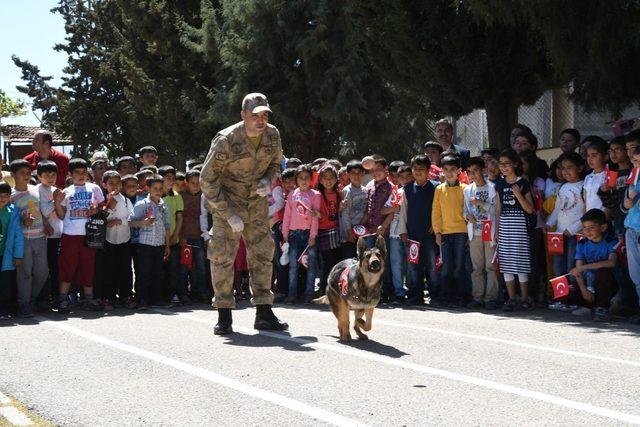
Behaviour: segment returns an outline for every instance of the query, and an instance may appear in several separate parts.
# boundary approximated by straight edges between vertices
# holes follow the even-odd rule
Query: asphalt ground
[[[56,425],[319,425],[323,424],[346,425],[599,425],[640,424],[640,326],[619,322],[599,324],[567,314],[542,310],[510,314],[451,310],[413,309],[392,307],[376,309],[368,341],[338,342],[337,322],[326,307],[303,306],[274,307],[276,314],[291,325],[288,333],[260,332],[252,329],[255,310],[245,304],[233,312],[235,334],[222,338],[211,333],[218,314],[204,304],[139,312],[122,309],[97,313],[77,311],[67,316],[52,314],[0,325],[0,392],[10,395],[41,417]]]

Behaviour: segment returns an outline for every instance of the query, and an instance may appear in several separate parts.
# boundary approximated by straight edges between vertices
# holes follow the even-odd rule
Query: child
[[[531,255],[529,229],[531,220],[527,217],[535,213],[531,191],[531,187],[528,181],[522,178],[522,163],[515,150],[507,149],[500,154],[499,165],[503,178],[495,185],[496,195],[496,202],[497,234],[494,238],[498,245],[497,249],[500,269],[503,274],[509,298],[503,306],[503,311],[513,311],[517,306],[516,300],[515,275],[518,276],[521,294],[520,309],[532,309],[532,301],[528,294],[528,277],[531,271]]]
[[[598,195],[598,191],[605,182],[606,173],[605,169],[608,159],[608,148],[607,144],[602,138],[596,137],[586,137],[592,139],[586,149],[587,163],[592,172],[586,176],[584,182],[585,204],[586,211],[593,209],[605,210],[602,201]]]
[[[116,160],[116,169],[122,178],[127,175],[135,175],[137,171],[136,163],[133,157],[129,156],[122,156]]]
[[[368,202],[367,193],[362,186],[362,178],[365,173],[365,170],[360,160],[353,160],[348,162],[346,167],[350,183],[342,190],[342,201],[340,207],[340,236],[342,243],[342,258],[354,258],[356,255],[356,243],[357,239],[353,231],[354,226],[364,224],[366,219],[367,204]]]
[[[392,185],[398,186],[398,171],[400,167],[405,166],[405,163],[401,161],[392,161],[390,165],[389,166],[389,174],[388,178]]]
[[[110,273],[109,279],[103,282],[101,306],[107,310],[112,309],[117,294],[120,301],[129,308],[133,305],[130,237],[130,228],[128,222],[129,217],[133,209],[133,205],[129,199],[121,193],[122,185],[121,178],[117,171],[109,170],[103,176],[103,184],[108,193],[108,204],[104,207],[108,210],[106,239],[104,251],[104,261],[105,271]]]
[[[69,302],[68,293],[72,282],[83,286],[85,301],[84,308],[93,311],[98,311],[102,309],[99,303],[94,299],[93,288],[95,257],[95,250],[85,246],[86,233],[85,228],[88,218],[97,212],[97,206],[105,200],[101,188],[94,184],[88,182],[88,166],[85,160],[76,158],[69,161],[69,170],[72,180],[72,185],[54,194],[54,202],[56,213],[59,218],[63,218],[63,233],[61,237],[61,250],[59,260],[59,277],[60,283],[58,313],[69,313]]]
[[[208,299],[209,293],[206,287],[204,257],[205,248],[200,227],[201,202],[202,194],[200,190],[200,172],[197,170],[191,170],[186,173],[185,177],[187,188],[181,194],[184,206],[182,236],[182,244],[190,245],[192,252],[192,261],[193,267],[190,271],[187,266],[181,264],[181,274],[182,288],[187,289],[190,280],[192,297],[197,300],[203,300]],[[181,303],[189,303],[189,299],[185,294],[181,299]]]
[[[611,212],[613,217],[614,231],[616,237],[621,240],[624,238],[624,223],[625,213],[621,208],[622,203],[626,189],[626,182],[632,166],[630,158],[627,154],[624,137],[620,136],[612,139],[609,143],[609,155],[612,166],[611,170],[615,170],[618,175],[613,187],[611,187],[605,181],[598,190],[598,197],[602,200],[603,206]]]
[[[585,204],[583,198],[583,184],[582,175],[584,171],[584,162],[581,156],[574,152],[560,156],[560,162],[564,183],[560,186],[554,208],[546,222],[545,230],[549,231],[554,227],[556,232],[563,233],[563,240],[564,244],[563,255],[553,255],[553,273],[555,277],[567,274],[575,265],[575,254],[577,242],[577,234],[581,232],[582,228],[581,218],[585,211]]]
[[[163,259],[169,256],[170,252],[170,216],[169,209],[162,198],[164,187],[162,176],[154,175],[147,179],[146,187],[150,190],[148,196],[136,204],[129,218],[129,227],[139,227],[140,231],[139,241],[137,249],[138,261],[136,288],[137,309],[146,310],[150,304],[165,305],[165,298],[162,287],[164,280],[164,264]]]
[[[138,202],[146,197],[138,193],[139,187],[137,174],[133,175],[125,175],[121,177],[122,191],[133,207]],[[137,282],[139,274],[138,265],[137,247],[139,242],[139,228],[130,226],[130,252],[135,274],[134,277],[134,289],[138,288]],[[132,293],[132,297],[124,302],[126,308],[132,309],[136,309],[136,300]]]
[[[21,227],[21,217],[18,210],[14,205],[10,203],[11,187],[6,181],[0,182],[0,225],[2,232],[0,235],[0,263],[1,267],[0,280],[0,320],[5,320],[9,319],[10,304],[15,293],[15,277],[13,272],[22,262],[24,250],[24,239]]]
[[[180,245],[183,217],[184,204],[181,195],[174,192],[173,188],[175,183],[176,171],[173,166],[166,165],[159,168],[159,174],[163,177],[164,191],[163,200],[169,211],[170,218],[169,243],[171,251],[170,255],[164,264],[165,272],[165,281],[164,290],[171,299],[171,303],[178,304],[186,295],[186,290],[181,286],[179,277]]]
[[[338,216],[340,201],[340,195],[338,191],[338,177],[336,169],[332,166],[326,165],[319,170],[319,179],[318,190],[321,194],[320,216],[318,224],[318,228],[317,244],[320,255],[323,262],[322,267],[321,279],[319,287],[321,295],[325,293],[328,277],[331,270],[341,259],[340,254],[340,245]]]
[[[560,135],[559,141],[559,145],[561,150],[563,154],[566,154],[574,152],[578,146],[581,138],[580,134],[578,130],[573,128],[569,128],[563,130]]]
[[[431,164],[429,172],[429,180],[440,180],[442,174],[442,170],[440,167],[441,159],[443,151],[443,147],[438,143],[434,141],[428,141],[424,146],[425,155],[429,158]]]
[[[186,180],[186,175],[185,173],[181,171],[177,171],[176,173],[175,182],[173,189],[175,193],[181,193],[185,191],[187,187]]]
[[[339,180],[338,187],[339,192],[342,193],[343,189],[350,183],[349,179],[349,175],[347,171],[347,167],[346,166],[342,166],[338,171]]]
[[[10,162],[11,174],[15,181],[15,188],[10,200],[20,212],[22,223],[22,231],[24,239],[24,254],[23,261],[17,269],[18,304],[21,317],[32,317],[35,299],[40,293],[48,277],[47,250],[47,240],[45,232],[45,222],[40,209],[40,196],[37,188],[29,184],[31,177],[31,167],[27,161],[21,159]],[[50,225],[46,224],[49,231]]]
[[[630,277],[635,286],[639,305],[640,303],[640,180],[639,179],[635,185],[629,185],[627,191],[623,204],[624,209],[628,211],[624,223],[626,230],[625,239],[627,250],[628,269]],[[635,168],[640,167],[640,146],[636,146],[633,152],[632,161]],[[640,324],[640,315],[632,317],[632,322]],[[629,141],[626,145],[629,146]]]
[[[139,151],[139,159],[143,166],[155,166],[158,159],[158,156],[156,148],[152,146],[143,146]]]
[[[571,313],[578,315],[590,313],[590,307],[595,307],[593,320],[597,322],[609,321],[608,309],[610,302],[616,291],[616,281],[612,271],[616,264],[616,240],[606,238],[607,220],[604,212],[598,209],[593,209],[586,212],[581,219],[582,223],[583,233],[586,239],[578,244],[575,257],[576,265],[570,272],[576,279],[580,293],[576,298],[582,307]]]
[[[458,308],[463,306],[464,296],[465,248],[468,237],[466,220],[464,214],[464,191],[466,184],[460,183],[458,177],[461,171],[461,160],[458,156],[450,154],[444,157],[441,163],[445,179],[444,183],[437,185],[434,195],[432,214],[432,222],[436,243],[440,248],[442,259],[442,303]]]
[[[310,188],[312,169],[305,164],[296,169],[295,179],[298,187],[288,195],[282,224],[283,241],[289,243],[289,291],[285,303],[290,304],[295,303],[297,296],[297,283],[298,259],[303,252],[307,248],[308,265],[305,292],[305,302],[309,302],[313,299],[315,280],[317,273],[317,255],[316,238],[318,231],[318,219],[314,212],[319,211],[322,197],[319,192]]]
[[[288,291],[288,266],[281,265],[279,261],[282,254],[282,223],[286,198],[290,190],[295,187],[295,170],[290,168],[284,170],[279,178],[272,186],[269,196],[269,212],[272,235],[275,246],[273,261],[273,268],[274,290],[276,294],[274,297],[279,302],[285,297]]]
[[[407,280],[406,305],[424,305],[424,298],[425,270],[427,270],[430,304],[434,306],[440,305],[438,298],[439,287],[438,274],[435,267],[436,247],[431,224],[431,212],[435,188],[433,182],[429,180],[430,160],[426,155],[416,155],[411,162],[411,169],[414,181],[406,184],[403,188],[404,196],[401,201],[398,231],[405,246],[412,239],[420,244],[417,263],[407,263]]]
[[[484,221],[491,221],[491,229],[495,221],[495,189],[492,183],[485,181],[483,174],[484,162],[481,157],[473,157],[467,163],[467,173],[472,183],[464,189],[465,217],[469,223],[473,224],[473,233],[469,235],[470,253],[473,267],[472,276],[472,300],[466,307],[476,309],[483,307],[490,310],[498,309],[498,282],[493,261],[495,249],[493,242],[483,241]]]
[[[46,296],[47,303],[51,298],[51,301],[57,304],[58,298],[58,268],[60,245],[60,241],[62,233],[62,221],[57,215],[55,211],[54,200],[54,193],[60,191],[54,187],[57,179],[57,165],[51,161],[46,160],[38,163],[37,168],[37,172],[40,182],[37,186],[40,198],[40,209],[44,218],[51,228],[49,230],[45,225],[45,232],[47,235],[47,259],[49,270],[49,277],[43,290],[49,292]],[[41,292],[41,297],[44,297]]]
[[[400,218],[401,202],[404,197],[404,186],[413,181],[411,166],[402,164],[398,169],[396,173],[396,182],[397,188],[385,205],[383,212],[387,216],[386,222],[390,222],[389,231],[389,246],[388,250],[390,263],[387,267],[391,270],[392,281],[395,295],[392,302],[398,304],[404,303],[406,296],[403,277],[406,273],[407,267],[406,249],[400,235]]]

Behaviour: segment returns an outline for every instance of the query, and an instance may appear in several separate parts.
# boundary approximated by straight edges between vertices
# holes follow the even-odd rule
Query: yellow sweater
[[[464,217],[464,198],[463,191],[467,184],[462,184],[451,186],[445,182],[437,186],[434,195],[432,214],[432,225],[434,233],[450,234],[455,233],[467,233],[467,223]]]

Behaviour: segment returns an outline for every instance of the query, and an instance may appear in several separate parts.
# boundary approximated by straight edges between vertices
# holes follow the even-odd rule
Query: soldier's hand
[[[271,187],[271,183],[268,179],[264,178],[258,182],[257,190],[256,188],[256,194],[260,197],[266,197],[269,193]]]
[[[244,224],[242,218],[241,218],[237,215],[232,215],[228,220],[228,224],[229,224],[233,232],[236,233],[242,232],[244,228]]]

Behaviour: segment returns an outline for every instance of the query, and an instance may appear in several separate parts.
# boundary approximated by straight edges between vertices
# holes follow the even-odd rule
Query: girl
[[[554,226],[557,232],[563,233],[564,250],[562,255],[553,255],[553,273],[555,277],[567,274],[575,265],[575,257],[577,242],[577,235],[582,229],[581,217],[585,212],[585,204],[583,198],[583,183],[584,161],[579,154],[572,152],[561,156],[560,162],[565,183],[560,187],[554,209],[547,220],[545,228],[549,232]],[[562,308],[561,304],[553,304],[553,308]]]
[[[507,149],[500,154],[499,161],[499,168],[504,178],[498,181],[495,186],[496,194],[496,216],[498,220],[497,234],[494,238],[498,245],[498,252],[500,269],[504,275],[509,298],[502,308],[506,311],[513,311],[517,305],[516,301],[515,276],[517,274],[520,285],[521,297],[520,308],[529,310],[532,306],[532,302],[528,295],[528,277],[531,270],[531,253],[529,235],[529,224],[532,220],[528,217],[535,213],[530,184],[526,180],[521,178],[522,172],[522,163],[515,150]]]
[[[312,177],[312,168],[306,165],[301,165],[296,169],[295,178],[298,187],[289,193],[285,207],[282,227],[283,241],[289,243],[289,291],[284,303],[293,304],[297,298],[298,257],[307,249],[307,260],[308,264],[305,291],[305,303],[310,303],[313,298],[315,282],[317,271],[317,255],[316,238],[318,231],[318,219],[315,212],[320,210],[321,197],[319,192],[310,188],[310,184]]]
[[[340,201],[340,196],[338,190],[338,175],[333,166],[325,165],[319,170],[319,178],[318,189],[322,196],[320,211],[318,238],[318,247],[323,264],[321,279],[319,287],[321,295],[325,293],[328,277],[331,270],[341,259],[340,254],[340,246],[338,216]]]

